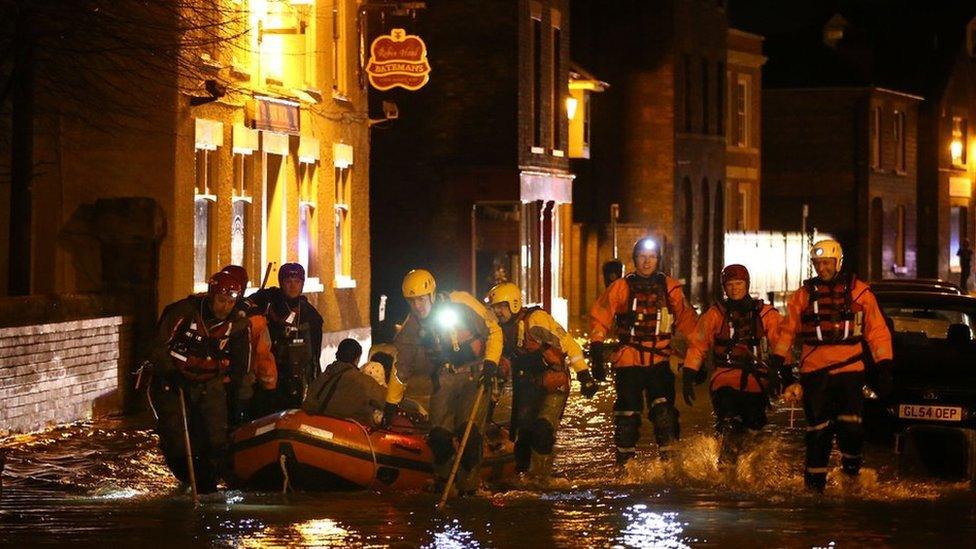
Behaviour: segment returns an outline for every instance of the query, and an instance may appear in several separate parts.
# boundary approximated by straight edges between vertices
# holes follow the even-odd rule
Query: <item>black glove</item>
[[[690,407],[694,405],[695,395],[694,386],[697,375],[697,371],[687,368],[682,368],[682,389],[684,401]]]
[[[497,376],[498,370],[498,366],[494,361],[486,360],[483,362],[481,374],[479,381],[481,384],[488,388],[492,386]]]
[[[387,402],[384,406],[382,419],[381,423],[381,427],[386,428],[390,427],[393,419],[396,414],[398,409],[398,406],[399,405]]]
[[[894,385],[892,373],[893,364],[891,359],[885,359],[877,362],[875,366],[876,372],[876,378],[872,384],[874,391],[880,400],[888,400],[894,391]]]
[[[580,384],[580,393],[587,398],[592,398],[598,390],[598,385],[593,378],[589,369],[578,371],[577,378]]]
[[[780,397],[785,382],[783,372],[785,369],[785,359],[781,356],[773,354],[768,360],[767,367],[767,378],[766,393],[770,399],[776,399]]]
[[[593,377],[599,381],[606,381],[605,357],[604,356],[605,347],[603,342],[591,342],[589,350],[590,356],[590,364]]]

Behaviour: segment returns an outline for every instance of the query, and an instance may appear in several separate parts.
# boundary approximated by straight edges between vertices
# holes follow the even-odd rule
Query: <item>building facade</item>
[[[788,232],[817,229],[830,234],[844,244],[845,264],[866,280],[917,276],[916,246],[917,130],[921,97],[879,88],[809,88],[805,89],[766,89],[763,101],[763,164],[762,221],[764,229]]]
[[[727,85],[728,111],[726,131],[725,231],[755,231],[759,229],[761,178],[761,153],[762,87],[761,83],[762,67],[766,60],[762,53],[762,37],[729,27],[727,39]]]
[[[373,273],[374,303],[389,297],[388,314],[399,320],[407,309],[400,295],[400,280],[413,267],[432,270],[440,288],[466,290],[483,297],[494,283],[505,280],[516,282],[523,290],[526,303],[543,305],[564,321],[567,309],[564,279],[568,274],[563,245],[570,226],[573,178],[569,162],[569,9],[566,0],[430,3],[413,18],[388,18],[377,27],[380,34],[398,26],[426,41],[431,70],[429,83],[417,91],[372,92],[374,109],[384,101],[397,104],[399,117],[372,135],[371,182],[373,207],[372,233],[376,262]],[[589,101],[575,105],[583,114]]]
[[[304,292],[325,317],[325,347],[347,336],[368,341],[370,264],[368,171],[369,135],[361,60],[360,2],[353,0],[325,2],[274,0],[229,1],[202,3],[180,20],[191,25],[173,40],[187,51],[160,51],[164,69],[159,75],[109,73],[136,98],[128,122],[107,125],[96,104],[88,112],[42,120],[35,139],[37,161],[55,167],[37,174],[33,187],[31,293],[142,292],[146,296],[139,313],[152,317],[167,303],[205,289],[208,276],[231,262],[247,267],[252,292],[268,272],[267,285],[277,285],[276,270],[283,262],[301,262],[308,273]]]

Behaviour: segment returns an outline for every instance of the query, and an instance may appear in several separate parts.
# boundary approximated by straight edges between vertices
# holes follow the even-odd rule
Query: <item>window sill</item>
[[[530,152],[533,154],[545,154],[545,149],[542,147],[538,147],[534,146],[530,148]]]
[[[202,283],[194,283],[193,286],[193,290],[192,290],[194,294],[207,293],[209,288],[208,283],[204,282]]]
[[[564,151],[557,149],[553,149],[551,154],[555,157],[561,158],[565,156],[565,155]]]
[[[334,288],[339,289],[349,289],[356,288],[357,284],[355,280],[350,277],[342,276],[335,276],[333,283]]]
[[[336,102],[341,104],[348,105],[352,103],[351,98],[347,95],[334,88],[332,90],[332,99]]]
[[[303,288],[303,293],[320,293],[326,290],[318,277],[310,277],[306,279]]]

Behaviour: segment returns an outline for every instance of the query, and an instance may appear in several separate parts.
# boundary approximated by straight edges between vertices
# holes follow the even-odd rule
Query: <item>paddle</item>
[[[474,419],[478,411],[485,388],[484,384],[479,383],[479,386],[473,406],[469,415],[465,429],[458,449],[456,453],[453,465],[442,495],[436,509],[441,510],[443,509],[449,496],[450,490],[455,480],[466,445],[473,427]]]

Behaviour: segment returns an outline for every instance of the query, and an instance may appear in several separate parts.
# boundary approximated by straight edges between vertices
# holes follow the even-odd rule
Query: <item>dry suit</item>
[[[590,334],[591,342],[600,342],[614,334],[620,342],[618,348],[609,358],[613,368],[617,398],[614,406],[616,455],[618,464],[623,464],[635,455],[645,400],[658,444],[665,458],[670,444],[679,438],[679,414],[674,405],[675,393],[675,377],[669,363],[672,352],[672,338],[677,330],[687,338],[694,332],[696,317],[694,310],[686,304],[680,283],[663,273],[657,272],[646,278],[633,273],[613,282],[590,309],[591,327]]]

